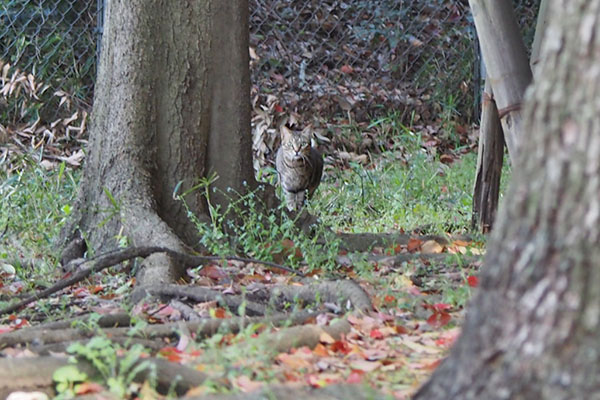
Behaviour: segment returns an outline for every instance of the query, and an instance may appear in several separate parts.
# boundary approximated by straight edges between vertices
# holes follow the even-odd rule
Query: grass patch
[[[319,215],[322,220],[334,230],[353,232],[383,232],[405,230],[411,230],[418,227],[428,232],[467,231],[470,225],[473,186],[477,155],[471,152],[449,165],[442,163],[436,153],[423,147],[421,135],[404,129],[397,132],[394,138],[395,148],[382,154],[370,165],[366,167],[353,163],[346,169],[332,171],[330,175],[325,177],[311,207],[313,212]]]
[[[10,172],[0,169],[0,233],[0,262],[13,265],[19,275],[24,273],[42,277],[53,270],[57,262],[59,252],[54,243],[71,210],[79,180],[80,172],[67,169],[63,163],[55,170],[47,171],[38,166],[33,160],[23,159],[24,167],[18,170]],[[36,268],[29,268],[32,261]]]

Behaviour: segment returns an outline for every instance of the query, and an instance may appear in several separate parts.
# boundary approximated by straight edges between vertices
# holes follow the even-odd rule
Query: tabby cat
[[[284,126],[280,129],[281,135],[281,145],[276,156],[276,167],[279,177],[279,181],[285,195],[287,208],[292,211],[297,211],[301,209],[305,202],[306,198],[310,198],[320,183],[323,169],[323,159],[321,155],[315,148],[311,147],[311,138],[310,127],[301,132],[293,132]]]

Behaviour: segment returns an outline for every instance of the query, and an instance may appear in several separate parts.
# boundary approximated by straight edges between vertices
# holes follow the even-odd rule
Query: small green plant
[[[200,243],[212,254],[219,255],[244,254],[251,257],[263,260],[285,261],[293,266],[298,266],[301,260],[307,263],[310,269],[317,268],[328,270],[334,269],[340,243],[332,234],[319,227],[315,235],[306,235],[297,226],[297,219],[288,215],[281,204],[277,209],[269,209],[260,196],[263,187],[243,195],[233,192],[228,193],[230,200],[227,207],[223,210],[211,202],[211,184],[216,178],[210,177],[202,179],[192,190],[202,190],[208,204],[210,221],[202,221],[188,210],[188,216],[195,224],[201,236]],[[187,192],[177,197],[183,200]]]
[[[110,392],[119,398],[124,398],[132,392],[131,384],[136,376],[147,369],[150,385],[156,386],[156,372],[154,364],[147,361],[140,361],[142,355],[145,351],[142,345],[135,344],[121,357],[117,356],[120,348],[105,337],[95,336],[87,344],[74,343],[67,349],[69,353],[88,361],[98,373],[98,381],[106,386]],[[57,383],[57,391],[65,398],[75,390],[77,383],[89,380],[85,373],[78,372],[75,365],[68,365],[56,371],[54,379]]]
[[[56,384],[56,390],[58,394],[57,399],[66,399],[73,398],[77,395],[78,386],[88,380],[87,374],[81,371],[74,365],[66,365],[56,370],[53,374],[53,380]]]

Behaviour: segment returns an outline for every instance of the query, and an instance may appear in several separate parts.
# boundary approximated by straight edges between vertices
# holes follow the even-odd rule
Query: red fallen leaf
[[[103,391],[104,391],[104,387],[101,385],[97,383],[93,382],[84,382],[80,384],[75,386],[75,394],[79,395],[83,395],[93,393],[99,393]]]
[[[105,286],[101,285],[90,286],[89,289],[90,293],[95,294],[96,294],[103,290]]]
[[[79,287],[72,291],[72,293],[75,297],[82,298],[87,296],[90,294],[87,288],[83,287]]]
[[[351,351],[351,349],[347,342],[345,341],[338,340],[330,346],[331,350],[335,352],[339,352],[345,354],[349,354]]]
[[[282,113],[284,111],[283,107],[278,104],[275,104],[274,107],[275,111],[279,113]]]
[[[396,300],[395,296],[391,295],[390,296],[389,294],[384,297],[384,301],[387,303],[391,303],[395,301]]]
[[[428,324],[434,327],[439,327],[447,325],[451,319],[451,315],[445,311],[451,308],[450,304],[440,303],[434,304],[425,304],[422,306],[426,309],[430,309],[433,313],[427,320]]]
[[[159,355],[165,358],[169,361],[178,363],[182,361],[183,359],[182,354],[183,352],[174,347],[165,347],[158,351]]]
[[[445,312],[435,312],[427,319],[427,323],[433,327],[438,328],[446,325],[450,322],[451,318],[450,314],[449,314]]]
[[[353,72],[354,71],[352,67],[349,65],[343,65],[340,69],[341,72],[345,74],[349,74]]]
[[[419,250],[423,242],[419,239],[415,238],[410,238],[407,244],[407,250],[410,252],[415,252]]]
[[[479,283],[479,280],[477,276],[474,276],[472,275],[467,277],[467,282],[470,287],[477,287]]]
[[[378,329],[372,329],[370,333],[370,337],[375,339],[380,340],[384,338],[384,336],[380,330]]]
[[[396,333],[401,334],[405,334],[409,333],[409,330],[405,327],[400,325],[396,325],[395,327]]]
[[[216,281],[227,278],[228,276],[223,270],[223,269],[215,265],[206,265],[199,271],[199,275],[202,276],[207,277],[211,279]]]
[[[400,244],[396,244],[396,245],[387,249],[386,252],[387,255],[394,255],[402,252],[402,247]]]
[[[346,380],[346,383],[353,384],[357,384],[361,382],[364,374],[364,371],[356,370],[352,370],[351,374],[350,374]]]

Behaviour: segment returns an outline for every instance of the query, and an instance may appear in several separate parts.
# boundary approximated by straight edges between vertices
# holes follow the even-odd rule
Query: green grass
[[[67,216],[71,211],[79,179],[79,171],[73,171],[64,167],[64,164],[51,171],[46,171],[32,160],[22,159],[24,167],[12,173],[0,168],[0,233],[0,263],[7,263],[15,267],[17,274],[25,273],[43,276],[55,268],[59,252],[55,242]],[[29,268],[32,262],[36,268]]]
[[[477,157],[475,153],[470,153],[449,165],[440,163],[438,155],[421,147],[421,136],[403,128],[394,138],[395,149],[379,155],[367,168],[351,163],[350,168],[341,170],[335,169],[324,179],[311,207],[313,212],[317,213],[324,222],[335,230],[354,232],[383,232],[409,230],[419,227],[432,232],[463,231],[469,229],[472,203],[471,197]],[[403,160],[397,160],[400,154]]]

